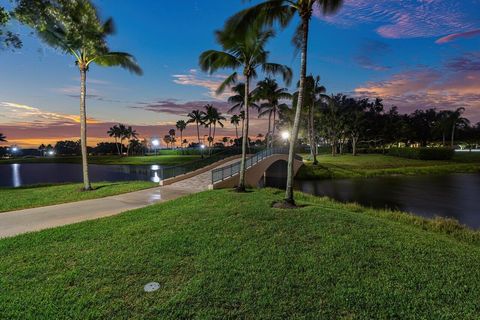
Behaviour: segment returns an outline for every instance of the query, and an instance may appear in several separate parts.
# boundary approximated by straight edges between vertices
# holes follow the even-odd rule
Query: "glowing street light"
[[[205,149],[205,145],[203,144],[201,145],[200,146],[201,149]]]
[[[151,142],[154,147],[158,147],[160,145],[160,141],[157,139],[152,140]]]
[[[49,150],[48,153],[49,156],[53,156],[55,153],[53,150]]]
[[[15,153],[18,151],[18,147],[15,146],[11,148],[11,150],[14,154]]]
[[[290,133],[287,131],[283,131],[281,134],[282,139],[286,141],[290,138]]]

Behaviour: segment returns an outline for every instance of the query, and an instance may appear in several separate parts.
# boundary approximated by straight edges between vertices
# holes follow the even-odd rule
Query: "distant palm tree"
[[[57,7],[46,10],[44,14],[40,16],[33,8],[24,8],[28,11],[19,14],[21,20],[36,28],[38,34],[44,42],[53,47],[73,56],[80,73],[80,127],[82,162],[84,190],[91,190],[91,186],[88,173],[87,146],[86,85],[86,77],[92,63],[106,67],[119,66],[137,74],[141,75],[142,71],[131,54],[120,52],[113,52],[108,48],[106,38],[114,33],[113,19],[108,19],[102,23],[96,8],[90,1],[86,0],[60,2]]]
[[[112,128],[111,126],[107,132],[107,133],[109,136],[114,138],[118,154],[121,155],[120,147],[118,141],[118,140],[122,135],[122,134],[118,125],[114,125]]]
[[[280,108],[288,105],[279,102],[282,100],[288,100],[292,98],[291,94],[287,92],[288,89],[279,87],[277,82],[273,79],[267,78],[265,80],[261,81],[257,84],[257,94],[260,99],[265,102],[261,103],[259,109],[259,118],[268,115],[268,117],[267,147],[271,147],[273,144],[273,140],[275,136],[276,116]],[[273,118],[273,126],[272,123],[272,116]]]
[[[183,132],[186,128],[187,126],[187,122],[183,120],[180,120],[176,122],[176,128],[179,130],[180,134],[181,148],[183,148]]]
[[[7,142],[7,138],[4,134],[0,133],[0,142]]]
[[[169,130],[169,134],[171,137],[171,147],[173,148],[175,146],[176,138],[175,140],[176,133],[175,129],[171,129]]]
[[[167,147],[167,149],[168,149],[170,142],[171,144],[173,140],[171,135],[165,135],[163,139],[163,140],[165,143]]]
[[[123,142],[125,139],[127,132],[127,127],[123,124],[118,124],[118,131],[120,142],[120,155],[123,155]]]
[[[197,109],[198,110],[194,110],[188,114],[189,120],[188,119],[187,123],[195,123],[197,128],[197,132],[198,144],[201,144],[199,127],[203,124],[204,120],[205,113],[204,112]]]
[[[457,108],[455,111],[451,112],[449,119],[450,119],[451,127],[451,147],[453,148],[454,144],[455,130],[459,127],[463,126],[467,126],[471,123],[470,122],[467,118],[462,117],[463,112],[464,114],[465,108],[461,107],[462,108]]]
[[[229,137],[224,137],[223,136],[222,141],[224,143],[225,147],[226,145],[229,141],[230,140]]]
[[[41,144],[38,148],[38,149],[42,156],[45,156],[46,146],[43,144]]]
[[[262,2],[239,12],[229,19],[226,24],[226,32],[234,38],[249,33],[249,29],[253,26],[258,28],[279,25],[282,29],[287,27],[297,14],[301,24],[297,27],[293,38],[293,42],[301,54],[299,93],[292,132],[290,140],[290,146],[288,162],[288,168],[285,199],[285,203],[295,205],[293,189],[295,149],[299,131],[301,118],[301,109],[303,105],[304,92],[307,70],[307,59],[309,28],[311,19],[314,11],[325,14],[335,13],[341,6],[344,0],[263,0]]]
[[[243,110],[245,101],[245,83],[239,83],[233,87],[232,86],[231,91],[236,94],[233,95],[228,98],[228,103],[233,105],[228,111],[228,113],[230,113],[238,111]],[[255,94],[255,90],[254,90],[250,93],[249,100],[250,104],[250,108],[258,109],[258,105],[256,104],[257,98],[257,97],[253,95]]]
[[[231,69],[236,70],[240,68],[245,79],[244,100],[245,121],[243,127],[242,155],[241,159],[239,179],[237,191],[245,191],[245,165],[247,148],[249,117],[250,99],[250,81],[257,77],[257,69],[261,68],[266,74],[281,74],[285,81],[289,82],[292,76],[292,72],[290,68],[286,66],[268,62],[268,53],[265,49],[266,42],[274,35],[272,31],[260,32],[253,29],[243,34],[233,37],[227,32],[217,32],[217,41],[223,47],[224,51],[210,50],[201,54],[199,61],[201,69],[210,73],[213,73],[220,69]],[[236,83],[238,75],[236,71],[229,75],[225,80],[218,88],[217,93],[222,93],[228,87]]]
[[[241,120],[239,116],[237,115],[232,115],[230,121],[230,122],[235,128],[236,135],[236,139],[238,139],[238,127],[240,123],[240,119]]]
[[[130,140],[131,141],[132,139],[135,140],[138,138],[138,134],[136,130],[135,130],[130,126],[127,127],[125,131],[123,137],[129,142],[127,145],[127,156],[129,155],[129,151],[131,146]]]

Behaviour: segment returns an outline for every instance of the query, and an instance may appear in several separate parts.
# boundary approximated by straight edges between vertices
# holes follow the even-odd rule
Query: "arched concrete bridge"
[[[248,158],[246,162],[246,170],[245,181],[247,186],[252,187],[256,187],[262,184],[268,178],[286,178],[287,174],[288,153],[288,149],[278,148],[274,148],[270,149],[267,149]],[[209,186],[209,189],[216,189],[237,187],[239,181],[240,161],[235,162],[235,163],[219,168],[212,170],[212,182]],[[296,155],[294,162],[294,175],[296,175],[298,171],[303,164],[302,158]]]

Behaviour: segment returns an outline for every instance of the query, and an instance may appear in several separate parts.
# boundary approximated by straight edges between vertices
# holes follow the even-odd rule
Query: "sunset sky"
[[[480,121],[480,0],[347,0],[338,15],[329,17],[317,16],[312,22],[308,73],[319,74],[329,93],[340,93],[383,98],[387,107],[398,106],[401,112],[409,112],[415,109],[435,107],[439,109],[467,108],[466,115],[474,122]],[[118,31],[110,40],[111,49],[132,53],[144,70],[144,76],[138,77],[120,69],[93,66],[88,74],[89,144],[94,145],[101,140],[107,140],[106,132],[110,126],[119,122],[134,126],[143,137],[162,136],[190,111],[211,102],[225,112],[228,108],[223,97],[215,96],[214,91],[228,70],[209,77],[198,70],[198,56],[203,50],[219,48],[214,39],[214,30],[221,28],[227,17],[250,4],[239,0],[196,0],[174,1],[128,0],[97,0],[102,17],[113,17]],[[6,135],[9,141],[6,145],[17,144],[27,147],[67,139],[78,140],[79,76],[73,59],[42,44],[26,28],[13,24],[11,28],[21,33],[25,47],[14,52],[7,50],[0,51],[0,132]],[[291,45],[292,28],[278,33],[268,47],[271,53],[271,61],[290,65],[293,69],[297,83],[299,59]],[[265,133],[266,120],[255,120],[252,133]],[[228,125],[218,136],[233,135],[235,130]],[[184,135],[195,135],[192,125]]]

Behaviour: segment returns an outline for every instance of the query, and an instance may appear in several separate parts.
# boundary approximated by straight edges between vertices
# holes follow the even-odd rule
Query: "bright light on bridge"
[[[283,131],[281,134],[282,139],[284,140],[288,140],[290,137],[290,133],[287,131]]]

